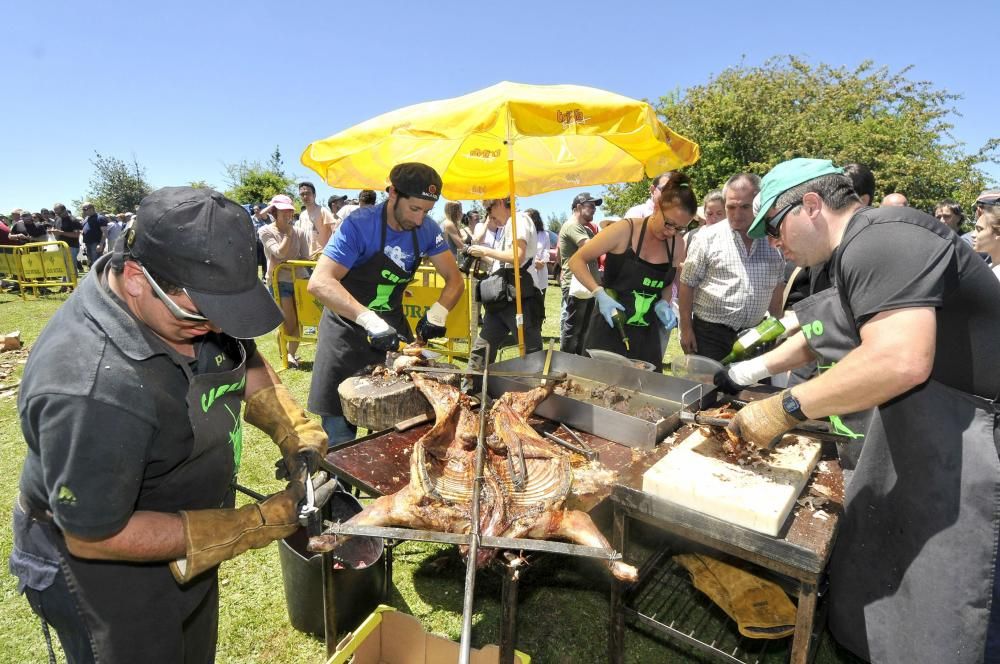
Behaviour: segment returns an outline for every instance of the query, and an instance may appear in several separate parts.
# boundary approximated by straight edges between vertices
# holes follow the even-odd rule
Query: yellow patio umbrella
[[[602,90],[576,85],[541,86],[503,82],[457,98],[416,104],[383,114],[322,140],[311,143],[302,153],[301,162],[319,174],[327,183],[338,188],[379,189],[386,187],[388,174],[396,163],[415,160],[432,166],[443,177],[443,196],[455,200],[510,197],[513,228],[516,237],[516,195],[527,196],[578,186],[634,181],[697,162],[699,146],[660,123],[653,108],[647,103]],[[515,270],[518,341],[521,356],[524,352],[519,270]],[[513,243],[515,265],[519,265],[517,242]]]

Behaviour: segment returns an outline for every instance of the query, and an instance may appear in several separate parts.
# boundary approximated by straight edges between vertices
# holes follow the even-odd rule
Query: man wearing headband
[[[56,629],[69,662],[213,662],[218,624],[218,563],[295,532],[305,473],[328,444],[321,427],[307,419],[250,340],[275,328],[283,317],[256,275],[254,228],[245,209],[208,188],[162,188],[143,199],[136,220],[123,232],[112,254],[105,255],[42,331],[25,368],[17,406],[28,451],[14,510],[14,545],[9,565],[35,612]],[[291,484],[265,501],[234,509],[233,483],[239,468],[242,444],[241,406],[246,402],[245,419],[270,434],[280,446]]]
[[[353,439],[357,428],[344,417],[338,391],[340,383],[368,365],[385,363],[386,352],[398,350],[401,341],[414,339],[401,305],[404,291],[425,255],[446,281],[439,298],[422,317],[416,328],[417,337],[424,341],[445,336],[448,313],[458,301],[464,289],[463,277],[438,225],[428,215],[440,196],[442,181],[436,171],[426,164],[411,162],[396,165],[389,174],[388,200],[376,206],[358,209],[345,219],[323,251],[309,283],[309,292],[324,305],[309,398],[309,410],[322,416],[331,444]]]
[[[778,395],[749,404],[731,421],[731,432],[757,447],[773,447],[784,433],[804,420],[874,408],[854,474],[845,492],[844,511],[830,565],[830,628],[837,640],[860,657],[875,662],[947,662],[960,664],[998,661],[1000,654],[1000,596],[997,591],[997,548],[1000,529],[1000,432],[996,404],[1000,391],[1000,283],[965,241],[929,215],[909,207],[863,207],[846,176],[828,160],[798,158],[777,165],[762,181],[760,209],[749,230],[751,238],[767,237],[799,266],[811,266],[830,260],[831,287],[794,306],[802,329],[777,348],[755,360],[761,366],[752,379],[797,367],[815,358],[829,370]]]

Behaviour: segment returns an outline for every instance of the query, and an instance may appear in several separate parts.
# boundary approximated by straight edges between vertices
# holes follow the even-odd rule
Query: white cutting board
[[[725,521],[773,536],[778,533],[818,461],[821,447],[818,441],[800,436],[786,435],[771,454],[767,461],[757,466],[742,466],[723,460],[720,443],[698,429],[682,441],[643,475],[643,491],[680,505],[712,516]]]

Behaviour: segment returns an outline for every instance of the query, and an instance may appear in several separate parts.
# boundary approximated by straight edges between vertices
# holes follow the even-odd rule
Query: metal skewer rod
[[[489,374],[489,362],[484,363],[480,408],[479,436],[477,442],[476,459],[471,510],[471,534],[467,557],[466,579],[464,592],[459,664],[469,664],[471,652],[471,635],[476,571],[479,543],[481,533],[479,516],[481,491],[485,453],[487,386]],[[485,350],[485,357],[490,358],[490,347],[488,343]]]

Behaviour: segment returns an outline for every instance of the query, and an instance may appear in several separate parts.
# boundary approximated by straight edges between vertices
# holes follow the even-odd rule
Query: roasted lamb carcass
[[[540,539],[562,539],[586,546],[609,548],[609,544],[585,512],[562,509],[572,487],[573,473],[568,457],[539,435],[526,422],[537,404],[548,396],[552,385],[523,392],[508,392],[495,401],[488,415],[484,477],[480,498],[480,533],[492,536]],[[413,381],[433,406],[436,419],[433,428],[416,442],[411,456],[409,484],[399,492],[377,499],[348,522],[356,525],[395,526],[463,534],[471,531],[471,508],[479,423],[467,397],[454,388],[415,373]],[[310,551],[330,551],[346,538],[324,535],[310,539]],[[614,577],[633,582],[638,575],[635,568],[617,560],[608,564]],[[517,488],[508,459],[512,451],[524,458],[524,486]],[[477,564],[483,566],[496,553],[493,549],[480,549]]]

